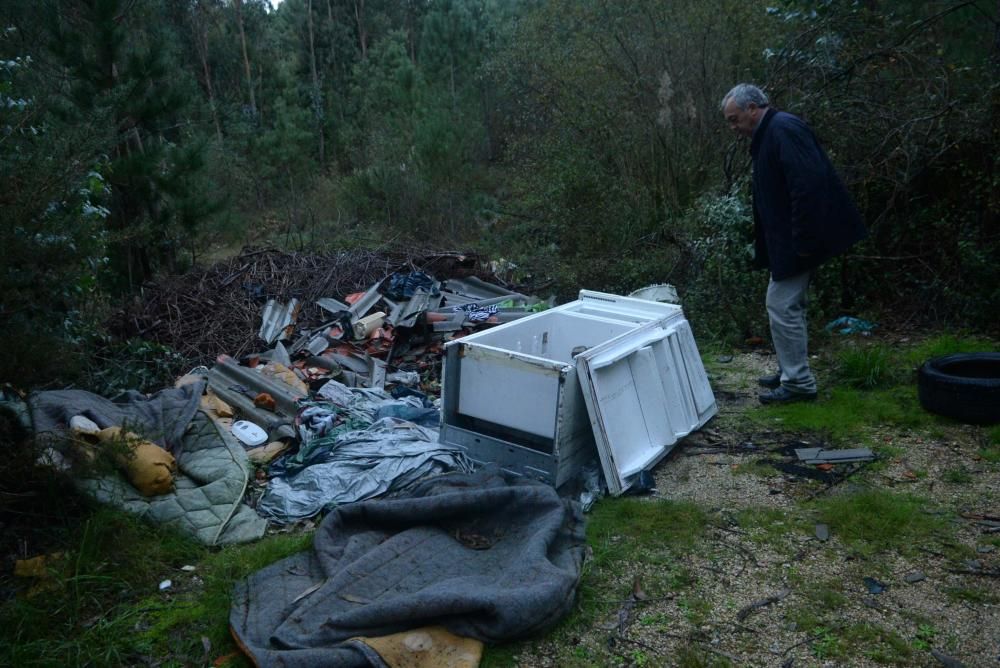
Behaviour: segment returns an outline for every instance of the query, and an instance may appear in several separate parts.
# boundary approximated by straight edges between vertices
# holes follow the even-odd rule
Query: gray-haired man
[[[738,136],[751,138],[750,150],[753,166],[752,185],[756,266],[769,269],[771,274],[766,301],[772,338],[779,364],[779,373],[759,379],[759,384],[771,389],[758,397],[762,403],[783,403],[816,399],[816,381],[809,367],[806,313],[808,286],[814,269],[827,259],[840,254],[867,235],[864,224],[846,189],[810,128],[796,116],[773,109],[766,95],[756,86],[742,82],[727,93],[720,106],[727,122]]]

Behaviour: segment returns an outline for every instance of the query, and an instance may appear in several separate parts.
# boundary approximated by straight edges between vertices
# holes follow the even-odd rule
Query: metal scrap
[[[861,448],[837,450],[820,448],[799,448],[794,451],[800,461],[806,464],[832,464],[873,461],[875,457],[873,452],[867,448]]]

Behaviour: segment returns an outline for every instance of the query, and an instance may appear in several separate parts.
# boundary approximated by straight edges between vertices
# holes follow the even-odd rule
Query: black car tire
[[[991,424],[1000,422],[1000,353],[959,353],[930,359],[918,370],[918,394],[921,405],[927,411],[955,419],[962,422],[976,424]]]

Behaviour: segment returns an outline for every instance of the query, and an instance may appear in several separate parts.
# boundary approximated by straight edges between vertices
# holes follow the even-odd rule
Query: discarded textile
[[[400,399],[391,401],[380,405],[376,413],[376,419],[387,417],[396,417],[424,427],[437,428],[440,421],[440,414],[437,409],[424,406],[424,402],[415,397],[405,397]]]
[[[384,390],[375,388],[351,388],[331,379],[316,392],[317,401],[301,401],[299,405],[303,407],[296,418],[300,444],[298,451],[272,464],[270,474],[277,476],[285,476],[299,471],[308,466],[324,462],[337,437],[344,433],[364,429],[383,417],[397,417],[425,427],[437,427],[439,420],[439,411],[428,406],[421,393],[419,397],[412,396],[396,399]]]
[[[232,435],[197,407],[205,383],[199,381],[186,386],[164,390],[148,398],[136,392],[129,393],[113,402],[94,394],[77,390],[42,392],[31,395],[28,402],[37,435],[61,440],[68,436],[68,422],[74,415],[84,415],[98,425],[127,425],[157,443],[167,445],[176,459],[178,469],[173,492],[146,498],[120,475],[77,479],[78,486],[98,501],[119,507],[153,522],[188,534],[209,546],[254,540],[263,535],[267,522],[241,501],[249,479],[250,469],[245,451]]]
[[[75,415],[84,415],[99,427],[124,426],[141,430],[143,436],[176,455],[187,426],[198,409],[200,398],[204,390],[204,383],[198,382],[184,387],[166,389],[148,397],[136,391],[126,392],[112,400],[81,390],[64,390],[40,392],[30,395],[27,401],[36,434],[67,435],[70,421]]]
[[[426,290],[430,295],[438,295],[440,291],[440,283],[425,273],[417,271],[406,274],[400,273],[394,273],[389,278],[389,286],[385,294],[392,299],[408,299],[414,296],[418,289]]]
[[[853,317],[845,316],[835,319],[826,325],[825,330],[831,332],[836,329],[839,334],[845,335],[859,333],[863,335],[867,335],[878,326],[868,321]]]
[[[498,304],[482,305],[475,303],[471,303],[453,307],[453,312],[466,312],[468,321],[475,322],[481,322],[486,320],[497,313],[500,308]]]
[[[400,492],[425,476],[451,471],[471,471],[471,465],[461,448],[437,442],[437,432],[396,418],[387,417],[377,421],[366,429],[347,432],[337,435],[329,445],[321,461],[289,475],[273,477],[258,505],[258,513],[280,522],[288,522],[313,516],[324,510],[339,505],[372,498],[391,492]]]
[[[344,433],[368,428],[375,420],[372,413],[353,412],[345,408],[339,408],[331,403],[303,401],[304,408],[297,418],[300,443],[297,451],[273,463],[268,471],[273,476],[284,476],[293,474],[311,465],[325,461],[336,438]]]
[[[250,476],[250,468],[245,449],[223,428],[200,410],[190,422],[177,455],[178,474],[175,479],[175,488],[171,493],[153,497],[145,497],[118,475],[81,480],[79,484],[84,491],[100,502],[116,506],[156,524],[175,529],[211,546],[253,541],[263,536],[268,522],[242,501]]]
[[[493,469],[474,474],[437,476],[417,486],[409,497],[349,504],[336,508],[317,529],[313,549],[273,564],[236,585],[230,617],[231,630],[257,666],[302,667],[324,665],[356,667],[385,665],[357,636],[376,637],[436,624],[454,634],[487,642],[503,642],[533,634],[559,621],[572,608],[584,554],[583,518],[575,504],[560,498],[552,487],[524,479],[504,478]]]

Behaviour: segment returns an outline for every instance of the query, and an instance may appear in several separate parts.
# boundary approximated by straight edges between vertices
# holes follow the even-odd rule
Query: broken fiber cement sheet
[[[384,417],[366,428],[342,433],[334,438],[322,462],[313,463],[291,475],[272,477],[257,507],[259,513],[280,523],[286,523],[313,516],[326,509],[343,504],[369,499],[392,492],[402,492],[423,477],[451,471],[467,472],[473,469],[463,450],[455,446],[438,442],[437,432],[394,417]]]
[[[83,415],[102,427],[126,425],[174,454],[178,468],[173,493],[145,497],[118,473],[99,477],[74,479],[81,489],[100,502],[118,507],[154,523],[186,533],[205,545],[221,545],[255,540],[264,534],[267,522],[241,501],[251,474],[245,449],[225,430],[197,407],[205,384],[198,382],[179,388],[167,389],[149,397],[136,392],[126,393],[114,401],[80,390],[41,392],[30,395],[28,402],[36,435],[55,439],[53,448],[69,436],[68,423],[74,415]]]
[[[355,667],[386,665],[360,637],[372,638],[436,624],[457,635],[493,644],[531,635],[559,621],[572,609],[585,549],[583,516],[574,502],[560,498],[550,485],[501,474],[493,467],[470,474],[443,475],[423,481],[405,498],[366,501],[337,507],[316,530],[313,549],[272,564],[236,585],[230,616],[231,628],[240,645],[258,667],[310,668],[321,665]]]

